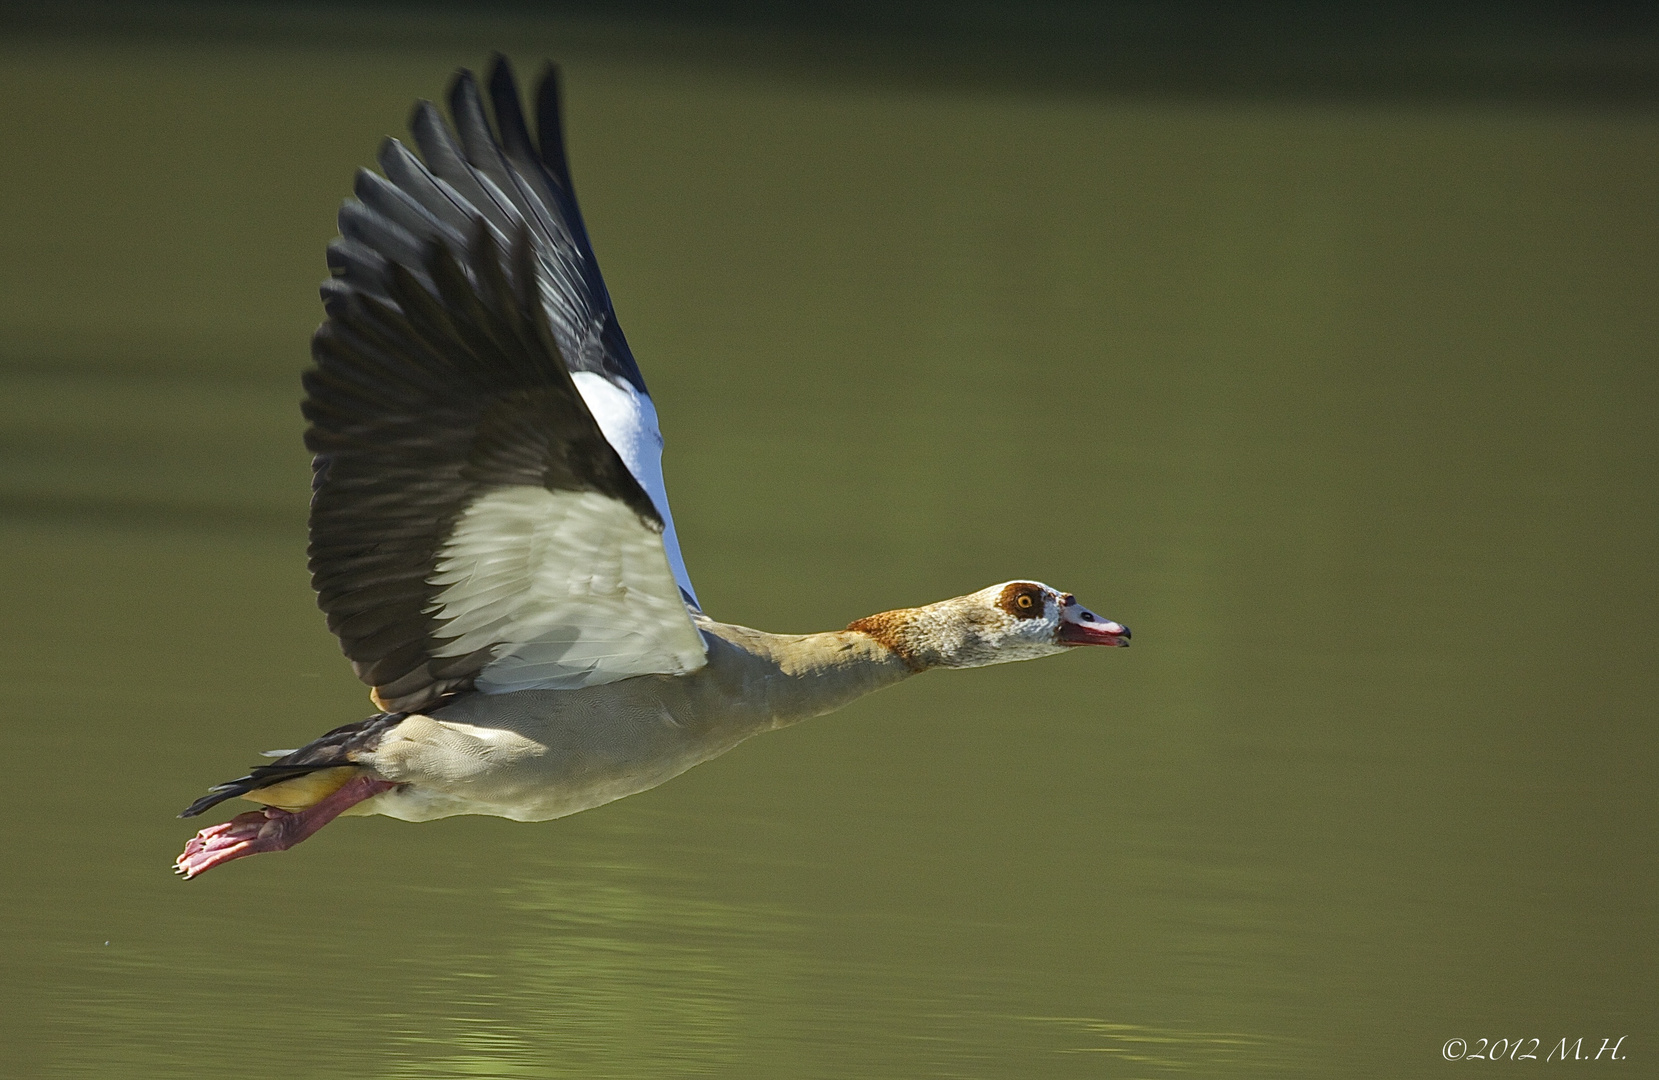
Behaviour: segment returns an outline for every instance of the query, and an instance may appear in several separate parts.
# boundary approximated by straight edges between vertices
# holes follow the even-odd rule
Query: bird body
[[[652,788],[760,733],[826,713],[913,673],[892,653],[859,631],[787,637],[701,620],[709,648],[707,664],[687,675],[648,675],[575,690],[526,690],[503,695],[465,694],[429,714],[407,718],[361,758],[364,765],[405,786],[375,796],[361,810],[416,821],[470,812],[535,822],[564,816]]]
[[[380,814],[412,821],[475,813],[535,822],[560,817],[651,788],[759,733],[823,714],[921,671],[1032,659],[1082,645],[1127,645],[1129,632],[1042,583],[1014,580],[934,604],[879,613],[827,634],[777,635],[712,620],[701,610],[677,542],[663,478],[657,412],[617,322],[574,198],[563,148],[556,74],[550,68],[538,89],[538,140],[531,140],[509,67],[498,57],[488,83],[494,127],[472,74],[460,72],[450,93],[451,130],[430,103],[418,103],[411,125],[421,156],[388,139],[379,157],[384,175],[361,172],[328,255],[333,276],[322,288],[327,319],[315,336],[304,407],[314,464],[310,559],[319,604],[380,713],[332,731],[205,795],[183,813],[191,817],[235,796],[265,804],[193,837],[174,865],[187,879],[237,857],[292,847],[338,815]]]

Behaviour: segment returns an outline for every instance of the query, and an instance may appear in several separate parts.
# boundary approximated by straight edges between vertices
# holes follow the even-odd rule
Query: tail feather
[[[380,713],[363,720],[338,727],[298,749],[287,753],[278,761],[251,769],[247,775],[211,787],[208,794],[195,801],[180,814],[181,818],[195,817],[223,801],[321,770],[355,764],[358,753],[374,749],[383,734],[402,721],[408,713]]]

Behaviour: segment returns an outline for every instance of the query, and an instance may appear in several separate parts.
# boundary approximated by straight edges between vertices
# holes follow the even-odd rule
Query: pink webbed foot
[[[392,782],[359,775],[318,803],[296,813],[270,807],[240,814],[228,821],[202,830],[188,842],[173,866],[175,872],[189,879],[223,863],[258,853],[285,850],[306,839],[350,806],[396,786]]]
[[[228,821],[202,830],[188,842],[173,866],[176,872],[188,879],[225,862],[261,852],[284,850],[298,841],[292,837],[294,820],[301,815],[274,808],[265,808],[240,814]]]

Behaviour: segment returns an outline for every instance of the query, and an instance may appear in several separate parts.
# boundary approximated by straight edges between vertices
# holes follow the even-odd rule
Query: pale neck
[[[805,635],[776,635],[739,626],[709,622],[700,625],[719,640],[710,643],[710,666],[728,698],[744,702],[754,724],[781,728],[840,708],[859,698],[907,678],[917,670],[867,633],[851,630]]]

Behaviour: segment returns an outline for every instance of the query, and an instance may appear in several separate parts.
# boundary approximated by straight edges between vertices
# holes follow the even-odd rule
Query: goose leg
[[[351,806],[397,786],[393,782],[359,775],[313,806],[294,812],[269,807],[237,815],[229,821],[202,830],[189,841],[174,865],[175,872],[188,880],[222,863],[258,853],[285,850],[306,839]]]

